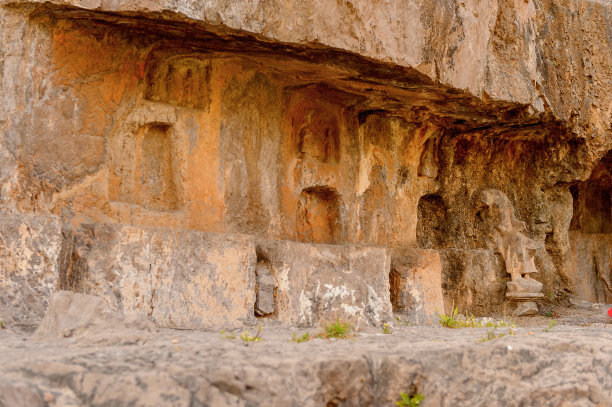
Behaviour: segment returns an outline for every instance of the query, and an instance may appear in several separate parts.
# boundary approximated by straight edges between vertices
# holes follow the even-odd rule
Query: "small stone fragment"
[[[258,316],[264,316],[273,313],[275,309],[274,300],[274,295],[275,281],[268,268],[265,264],[259,263],[256,269],[257,283],[257,291],[255,307],[255,314]]]
[[[514,313],[514,315],[519,316],[529,316],[537,314],[538,310],[536,303],[532,301],[526,301],[528,302],[523,302],[519,303]]]

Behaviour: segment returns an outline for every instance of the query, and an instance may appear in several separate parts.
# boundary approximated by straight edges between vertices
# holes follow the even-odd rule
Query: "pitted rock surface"
[[[529,319],[511,335],[484,341],[492,328],[468,328],[455,330],[437,327],[393,327],[391,335],[372,329],[360,332],[352,339],[340,340],[315,339],[304,343],[289,342],[293,331],[271,327],[263,327],[261,337],[263,341],[246,343],[238,339],[240,332],[215,332],[163,330],[151,332],[113,326],[74,337],[58,339],[39,339],[8,329],[0,330],[0,404],[13,407],[82,405],[95,406],[294,406],[380,406],[393,405],[402,392],[416,391],[425,396],[423,407],[470,405],[504,406],[513,405],[536,406],[610,406],[612,398],[612,325],[596,313],[581,311],[581,321],[575,320],[559,318],[559,325],[549,329],[549,318],[540,317]],[[508,328],[497,328],[494,334],[507,333]]]

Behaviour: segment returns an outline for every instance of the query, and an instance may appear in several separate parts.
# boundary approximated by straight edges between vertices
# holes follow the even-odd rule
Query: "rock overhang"
[[[0,5],[22,10],[34,21],[41,18],[64,19],[85,25],[97,25],[128,32],[128,36],[144,38],[152,57],[201,55],[199,57],[223,57],[238,55],[275,71],[301,76],[304,83],[323,83],[367,101],[360,108],[365,116],[371,112],[380,112],[393,116],[426,116],[433,122],[446,126],[451,134],[475,132],[496,137],[524,137],[543,139],[554,133],[556,137],[567,138],[576,137],[550,109],[537,110],[531,105],[508,98],[492,98],[486,91],[476,94],[468,89],[459,89],[419,70],[412,65],[382,58],[377,59],[362,52],[337,47],[316,41],[295,42],[267,36],[263,33],[249,32],[243,28],[227,26],[223,21],[212,23],[208,19],[183,10],[175,10],[171,4],[141,4],[137,2],[123,2],[118,4],[100,2],[18,1],[4,0]]]

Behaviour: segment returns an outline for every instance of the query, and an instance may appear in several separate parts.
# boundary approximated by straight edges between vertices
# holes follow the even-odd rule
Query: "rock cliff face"
[[[207,327],[249,320],[259,294],[272,293],[275,310],[261,317],[292,323],[317,321],[338,312],[372,325],[388,320],[392,307],[423,321],[438,306],[455,304],[479,314],[501,311],[507,275],[483,224],[476,197],[485,188],[496,188],[508,197],[529,238],[541,244],[534,258],[547,299],[573,294],[585,299],[612,299],[608,241],[612,232],[608,152],[612,147],[612,5],[598,0],[383,1],[191,1],[0,1],[0,250],[24,254],[51,238],[54,245],[38,267],[26,276],[18,264],[32,257],[1,263],[0,286],[10,294],[1,304],[12,307],[26,299],[25,286],[47,297],[52,287],[98,294],[118,309],[139,309],[167,327]],[[13,225],[33,214],[44,218],[35,238],[25,240]]]

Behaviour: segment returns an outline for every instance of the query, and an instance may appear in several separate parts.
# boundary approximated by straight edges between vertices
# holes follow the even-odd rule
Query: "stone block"
[[[390,276],[391,294],[391,300],[394,312],[402,314],[411,322],[419,324],[432,322],[432,318],[437,312],[444,313],[444,302],[442,292],[442,270],[439,252],[434,250],[411,248],[393,249],[392,255]]]
[[[356,326],[365,325],[376,326],[393,318],[389,290],[390,253],[387,249],[361,246],[313,244],[284,241],[258,241],[257,248],[259,261],[267,265],[276,281],[275,312],[273,317],[286,324],[302,326],[310,326],[318,324],[322,321],[331,321],[337,318],[352,321]]]
[[[462,312],[466,311],[477,316],[486,316],[492,313],[503,313],[504,295],[509,278],[502,259],[491,250],[476,250],[446,249],[439,251],[442,265],[442,285],[446,314],[451,311],[453,304]]]
[[[62,241],[61,224],[57,218],[49,216],[21,215],[0,215],[0,318],[8,322],[29,326],[36,326],[45,313],[50,295],[57,285],[58,279],[58,258],[60,254]]]
[[[225,329],[239,326],[253,321],[255,294],[255,247],[250,237],[242,235],[223,235],[204,232],[111,224],[83,224],[73,232],[74,248],[70,266],[77,269],[62,271],[62,275],[81,275],[74,279],[82,281],[79,291],[100,296],[113,308],[123,311],[136,311],[144,313],[159,326],[188,329],[219,328]]]
[[[268,268],[265,264],[258,264],[256,271],[256,291],[255,314],[258,316],[262,316],[271,314],[275,311],[274,290],[276,286],[275,281]]]

